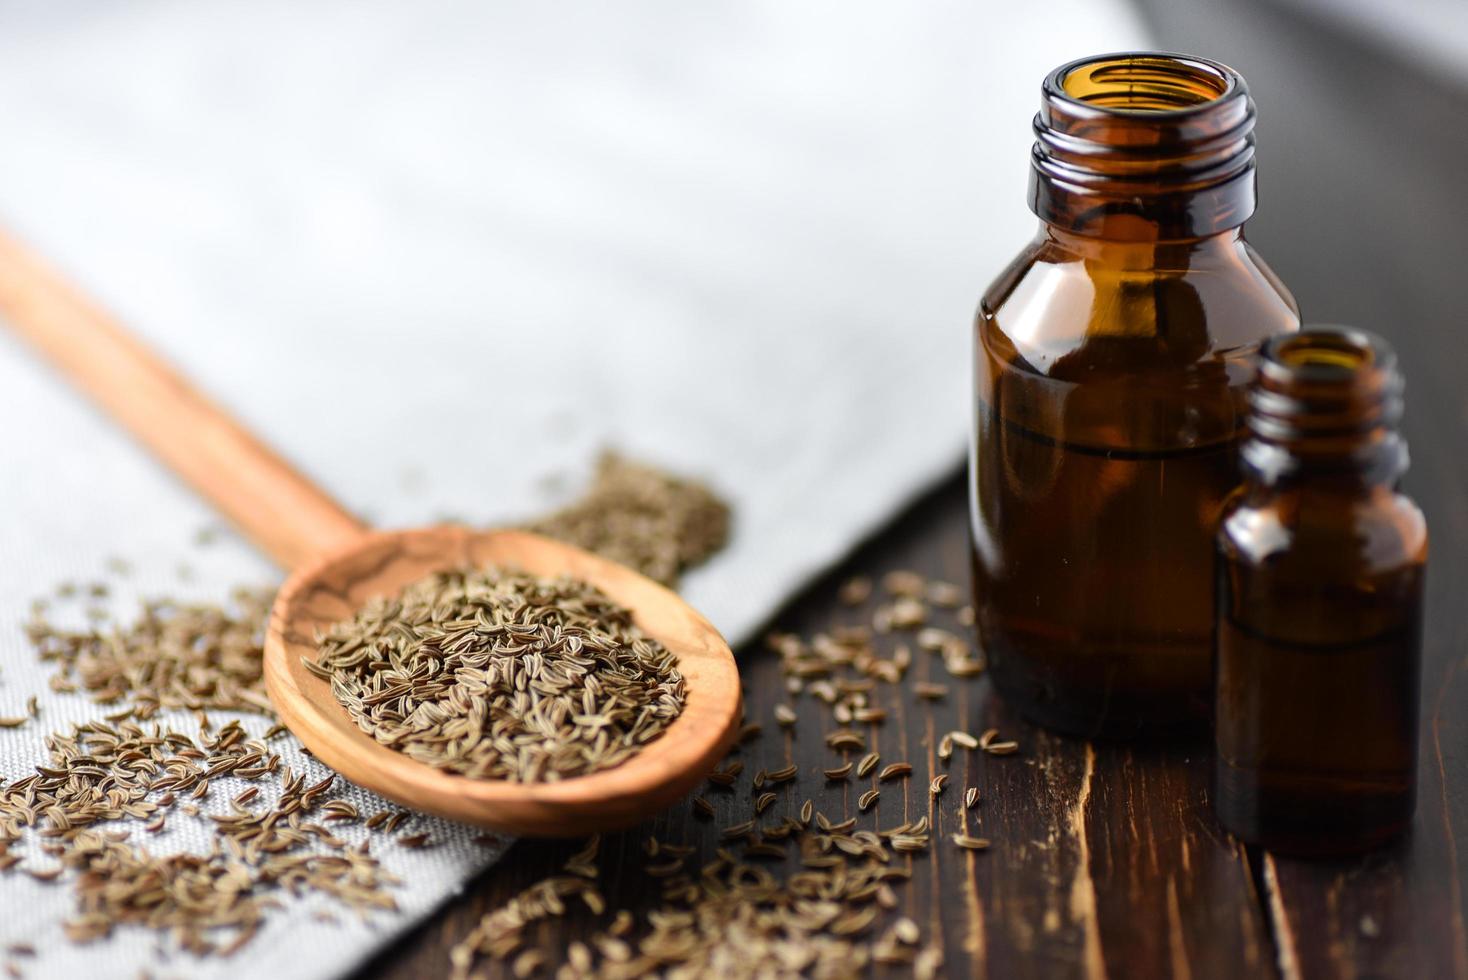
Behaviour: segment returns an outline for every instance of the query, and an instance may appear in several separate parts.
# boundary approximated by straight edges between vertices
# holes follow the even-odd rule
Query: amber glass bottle
[[[1197,723],[1208,716],[1212,643],[1212,536],[1222,501],[1236,483],[1236,448],[1251,360],[1262,338],[1298,328],[1298,309],[1288,292],[1243,239],[1241,224],[1255,211],[1254,109],[1243,79],[1223,65],[1182,55],[1110,55],[1064,65],[1044,81],[1032,160],[1030,205],[1041,221],[1039,233],[983,295],[976,320],[974,436],[971,459],[972,547],[977,626],[994,681],[1006,699],[1043,725],[1079,734],[1127,736]]]
[[[1247,482],[1228,503],[1218,534],[1218,632],[1215,721],[1217,814],[1226,828],[1248,841],[1288,853],[1340,853],[1370,847],[1405,829],[1413,812],[1417,737],[1420,641],[1427,530],[1420,510],[1396,489],[1407,464],[1406,446],[1395,429],[1402,410],[1402,384],[1391,350],[1365,331],[1321,329],[1271,341],[1263,349],[1258,380],[1250,395],[1249,433],[1240,453]]]

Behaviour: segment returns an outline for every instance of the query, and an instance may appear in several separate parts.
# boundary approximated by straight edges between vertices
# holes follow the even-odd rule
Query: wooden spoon
[[[741,703],[738,672],[728,645],[706,620],[668,589],[618,564],[543,537],[519,531],[477,531],[452,526],[374,533],[235,422],[24,247],[0,232],[0,312],[79,386],[215,505],[272,558],[293,571],[276,597],[264,648],[264,673],[269,696],[282,720],[316,757],[349,779],[411,808],[519,835],[568,836],[629,826],[668,806],[695,786],[729,750],[737,732]],[[370,597],[392,594],[435,571],[488,564],[513,566],[543,577],[566,574],[590,583],[633,612],[636,623],[675,654],[688,691],[684,710],[662,735],[626,762],[605,771],[552,783],[527,784],[467,778],[435,769],[379,744],[359,729],[332,695],[327,682],[304,669],[302,657],[316,657],[315,631],[349,616]]]

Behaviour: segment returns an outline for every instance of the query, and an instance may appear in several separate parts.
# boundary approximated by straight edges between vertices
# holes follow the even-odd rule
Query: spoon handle
[[[0,230],[0,312],[14,329],[41,350],[56,366],[238,526],[256,544],[287,569],[358,539],[368,528],[248,432],[29,250]]]

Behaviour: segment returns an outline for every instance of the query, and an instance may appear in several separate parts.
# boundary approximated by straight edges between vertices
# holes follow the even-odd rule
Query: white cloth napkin
[[[1049,4],[626,0],[617,4],[254,0],[0,4],[0,221],[27,239],[343,502],[386,527],[454,516],[479,523],[525,517],[575,492],[604,444],[711,481],[736,507],[735,535],[727,551],[685,580],[683,593],[737,643],[750,637],[783,600],[959,462],[966,429],[969,322],[976,295],[1032,231],[1023,203],[1031,120],[1044,71],[1079,54],[1140,46],[1144,35],[1121,0],[1053,0]],[[211,511],[0,329],[0,715],[40,694],[42,719],[0,735],[0,774],[15,779],[42,758],[42,734],[100,713],[81,697],[50,694],[18,628],[29,600],[62,579],[98,579],[113,555],[136,569],[115,592],[119,613],[147,594],[221,598],[231,584],[270,582],[277,573],[241,541],[199,551],[190,542]],[[82,949],[65,944],[58,924],[72,908],[71,885],[0,876],[0,943],[27,938],[45,948],[33,970],[48,976],[133,977],[145,966],[162,975],[312,978],[342,974],[429,910],[494,857],[463,829],[425,822],[446,843],[432,850],[377,849],[403,882],[400,914],[331,927],[293,907],[227,965],[175,954],[159,968],[156,937],[134,930]],[[154,847],[202,847],[207,831],[176,824]]]

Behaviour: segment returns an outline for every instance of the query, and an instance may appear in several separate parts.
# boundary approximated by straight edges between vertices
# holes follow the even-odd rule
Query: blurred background
[[[690,597],[739,640],[798,586],[959,465],[965,443],[969,320],[977,295],[1034,229],[1024,201],[1031,119],[1044,72],[1081,54],[1138,47],[1190,51],[1229,63],[1247,77],[1258,105],[1260,209],[1247,234],[1299,298],[1306,321],[1340,321],[1435,342],[1401,344],[1414,404],[1459,404],[1422,362],[1459,348],[1456,325],[1468,199],[1459,186],[1468,128],[1468,4],[1447,0],[1381,5],[1361,0],[1059,0],[1020,11],[1001,3],[858,4],[496,3],[79,2],[59,5],[5,0],[0,7],[0,218],[351,507],[388,526],[453,516],[481,522],[523,518],[571,495],[605,445],[711,481],[736,505],[732,549],[689,581]],[[77,536],[81,507],[114,440],[10,338],[0,337],[0,411],[15,424],[3,449],[11,466],[70,474],[6,501],[43,541]],[[1409,410],[1409,433],[1421,446],[1456,443],[1468,419]],[[150,462],[105,480],[135,501],[169,496]],[[147,506],[140,548],[165,541],[179,504]]]

